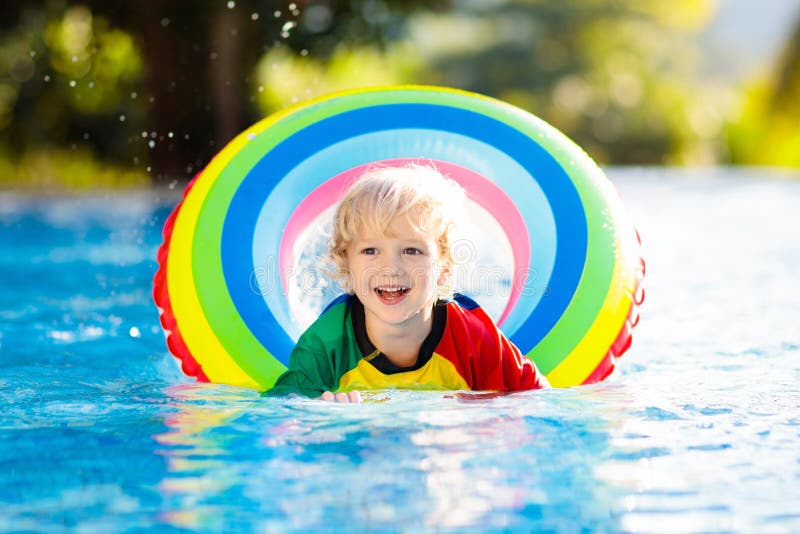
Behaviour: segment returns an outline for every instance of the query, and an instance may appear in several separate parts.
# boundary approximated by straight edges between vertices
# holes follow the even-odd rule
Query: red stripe
[[[637,271],[636,284],[631,299],[631,306],[621,329],[608,351],[593,372],[584,380],[583,384],[590,384],[600,382],[609,376],[614,370],[616,360],[624,354],[631,346],[633,330],[639,321],[639,308],[645,299],[645,292],[642,284],[646,270],[646,265],[644,259],[640,257]],[[637,242],[641,245],[641,240],[638,231],[636,231]]]
[[[174,209],[166,220],[164,225],[162,234],[164,240],[157,253],[158,268],[153,278],[153,297],[155,304],[159,307],[160,321],[167,337],[166,342],[169,351],[181,361],[181,368],[186,375],[194,377],[201,382],[210,382],[198,363],[193,356],[184,341],[176,321],[171,305],[167,282],[167,261],[172,234],[176,218],[188,193],[200,175],[200,173],[187,184],[181,201]]]

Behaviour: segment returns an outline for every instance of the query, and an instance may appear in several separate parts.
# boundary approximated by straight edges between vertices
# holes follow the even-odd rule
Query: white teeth
[[[410,289],[404,286],[393,286],[389,287],[378,287],[374,290],[381,296],[387,293],[392,294],[403,294],[407,293]]]

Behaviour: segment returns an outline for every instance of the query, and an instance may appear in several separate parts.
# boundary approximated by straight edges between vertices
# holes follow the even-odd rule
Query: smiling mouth
[[[402,297],[410,291],[410,288],[402,286],[397,286],[395,287],[379,287],[375,288],[375,292],[380,298],[390,300],[396,299]]]

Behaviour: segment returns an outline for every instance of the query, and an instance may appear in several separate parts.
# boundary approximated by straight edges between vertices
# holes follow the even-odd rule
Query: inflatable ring
[[[153,292],[170,351],[181,361],[183,372],[200,380],[266,390],[285,368],[296,339],[332,295],[321,272],[308,268],[320,264],[309,248],[310,238],[353,180],[373,162],[427,161],[461,184],[491,234],[492,249],[505,251],[507,277],[492,292],[501,296],[493,316],[509,338],[532,359],[555,387],[598,382],[613,372],[616,360],[629,346],[643,296],[640,285],[644,272],[638,237],[614,189],[597,165],[576,145],[544,121],[514,106],[483,96],[445,88],[404,86],[343,92],[304,103],[268,117],[233,139],[186,188],[183,199],[166,221]],[[298,309],[298,294],[318,298],[312,313]],[[467,293],[481,303],[483,295]]]

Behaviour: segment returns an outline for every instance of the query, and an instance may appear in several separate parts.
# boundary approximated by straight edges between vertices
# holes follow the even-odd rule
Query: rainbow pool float
[[[628,349],[644,293],[640,285],[645,272],[638,237],[615,190],[598,166],[577,146],[551,126],[523,110],[485,96],[439,87],[404,86],[350,91],[320,98],[271,115],[239,135],[187,186],[183,199],[166,221],[154,284],[154,299],[159,308],[169,350],[180,360],[183,371],[198,380],[268,390],[286,367],[292,347],[308,321],[299,317],[296,304],[300,258],[308,252],[309,235],[368,165],[426,162],[463,185],[468,197],[500,233],[511,269],[503,302],[495,317],[501,329],[539,368],[555,387],[599,382],[613,372],[616,359]]]

